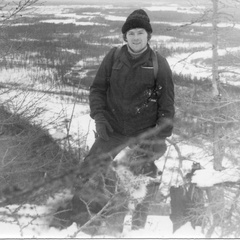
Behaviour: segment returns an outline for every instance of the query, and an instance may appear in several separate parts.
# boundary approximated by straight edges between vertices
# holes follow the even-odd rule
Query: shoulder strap
[[[157,79],[158,69],[158,64],[157,51],[155,51],[153,50],[152,58],[153,64],[154,75],[155,81]]]
[[[121,47],[116,47],[115,51],[114,52],[112,57],[110,70],[107,77],[107,82],[109,83],[111,76],[112,68],[114,64],[114,63],[116,60],[118,56],[121,49]]]
[[[114,55],[113,60],[114,58],[113,64],[115,62],[118,56],[121,49],[121,47],[117,47],[114,53]]]

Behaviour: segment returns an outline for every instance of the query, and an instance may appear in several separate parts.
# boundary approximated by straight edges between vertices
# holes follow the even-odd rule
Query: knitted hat
[[[131,13],[126,20],[126,21],[122,27],[122,33],[124,34],[131,29],[136,28],[144,28],[147,32],[152,33],[152,28],[150,22],[150,20],[147,14],[144,10],[140,9],[138,9]]]

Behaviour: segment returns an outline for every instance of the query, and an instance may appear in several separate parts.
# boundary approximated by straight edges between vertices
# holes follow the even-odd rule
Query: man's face
[[[136,29],[132,29],[127,32],[126,37],[129,46],[135,53],[139,52],[146,47],[148,40],[148,35],[145,29],[141,28],[134,28]]]

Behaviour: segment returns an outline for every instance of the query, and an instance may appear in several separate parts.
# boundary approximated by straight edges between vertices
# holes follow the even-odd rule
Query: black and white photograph
[[[240,40],[240,0],[38,0],[0,0],[0,238],[89,239],[155,239],[240,238]]]

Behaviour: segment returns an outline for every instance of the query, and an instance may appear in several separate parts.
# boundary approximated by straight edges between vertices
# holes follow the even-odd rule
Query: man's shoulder
[[[115,46],[114,53],[114,61],[119,57],[120,53],[122,50],[122,46],[117,46],[116,48]]]
[[[123,51],[123,46],[114,46],[116,47],[112,47],[107,54],[107,57],[110,59],[114,60],[121,54],[119,53]]]
[[[157,50],[153,50],[153,51],[157,57],[158,60],[160,61],[164,61],[167,59]]]

